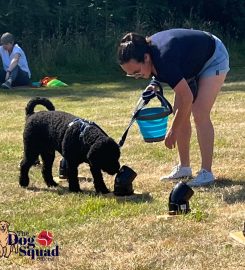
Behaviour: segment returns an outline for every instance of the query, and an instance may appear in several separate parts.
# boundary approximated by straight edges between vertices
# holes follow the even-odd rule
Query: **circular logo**
[[[44,230],[40,232],[37,238],[37,242],[41,245],[44,246],[48,246],[52,243],[53,239],[53,237],[52,233],[45,230]]]

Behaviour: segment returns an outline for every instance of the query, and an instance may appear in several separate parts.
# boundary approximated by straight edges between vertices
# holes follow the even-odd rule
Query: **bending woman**
[[[212,172],[212,166],[214,139],[214,129],[210,117],[210,113],[216,99],[217,95],[223,84],[229,69],[229,56],[227,51],[221,40],[212,34],[200,30],[182,29],[172,29],[159,32],[147,38],[135,33],[128,33],[122,39],[118,48],[118,57],[121,68],[126,72],[127,76],[148,79],[152,76],[158,81],[166,83],[173,89],[175,94],[174,107],[174,118],[171,127],[169,128],[165,138],[165,144],[170,150],[177,145],[179,157],[179,164],[173,168],[170,174],[160,179],[175,179],[192,176],[192,171],[190,165],[190,147],[191,129],[190,116],[193,115],[201,154],[201,162],[200,171],[196,177],[188,183],[191,186],[200,186],[213,183],[215,178]],[[148,88],[156,88],[153,80]]]

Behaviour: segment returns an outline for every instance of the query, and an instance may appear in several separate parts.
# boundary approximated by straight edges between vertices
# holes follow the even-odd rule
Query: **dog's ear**
[[[105,163],[105,160],[111,159],[114,160],[118,160],[120,155],[120,151],[118,146],[112,138],[108,137],[107,137],[100,140],[98,141],[90,147],[87,157],[87,158],[91,165],[92,164],[100,166],[100,165]]]
[[[94,165],[96,164],[97,166],[101,165],[99,164],[102,159],[102,153],[101,148],[102,142],[97,142],[99,143],[94,144],[90,147],[89,152],[87,154],[87,158],[89,162],[89,164],[93,166]]]
[[[120,156],[120,150],[118,145],[112,138],[108,137],[106,137],[92,145],[87,155],[87,158],[89,162],[90,166],[96,167],[101,169],[106,172],[112,175],[116,173],[119,170],[120,166],[119,160]]]

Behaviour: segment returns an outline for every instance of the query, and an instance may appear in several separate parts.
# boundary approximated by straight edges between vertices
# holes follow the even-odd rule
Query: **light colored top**
[[[6,72],[9,67],[11,62],[15,55],[18,54],[20,57],[18,62],[18,66],[24,71],[28,73],[30,79],[31,75],[31,74],[27,61],[26,56],[24,52],[19,46],[18,44],[15,44],[11,53],[10,55],[9,52],[2,47],[4,46],[0,46],[0,54],[2,59],[3,67]]]

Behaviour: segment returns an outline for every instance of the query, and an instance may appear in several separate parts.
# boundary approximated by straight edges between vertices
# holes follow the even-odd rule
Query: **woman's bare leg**
[[[227,74],[221,74],[213,76],[210,77],[200,78],[199,82],[199,86],[198,95],[196,100],[192,107],[192,111],[196,127],[198,141],[201,153],[201,160],[202,158],[201,168],[205,169],[210,172],[211,172],[213,154],[214,138],[214,130],[213,125],[210,118],[210,113],[217,96],[217,95],[221,88],[223,84]]]

